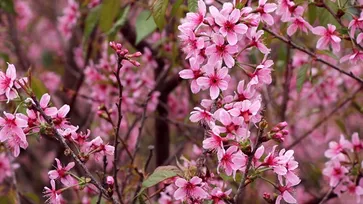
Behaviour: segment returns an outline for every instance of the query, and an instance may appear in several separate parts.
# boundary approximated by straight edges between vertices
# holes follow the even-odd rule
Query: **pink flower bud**
[[[107,184],[112,186],[113,184],[114,186],[114,178],[111,176],[107,176],[106,181]]]
[[[285,120],[284,122],[281,122],[276,126],[281,129],[281,130],[285,128],[288,124]]]
[[[279,132],[280,130],[281,129],[277,127],[273,127],[275,128],[272,128],[271,132]]]
[[[289,133],[289,131],[287,130],[283,130],[280,132],[284,135],[288,135]]]

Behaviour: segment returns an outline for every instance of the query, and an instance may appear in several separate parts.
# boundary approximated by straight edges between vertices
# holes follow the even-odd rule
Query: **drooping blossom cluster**
[[[334,193],[339,196],[342,196],[342,194],[348,194],[355,198],[357,203],[360,203],[360,199],[363,194],[363,181],[361,178],[361,173],[363,162],[360,156],[363,149],[363,141],[359,137],[358,133],[353,133],[349,142],[344,135],[340,135],[340,139],[338,142],[334,141],[329,142],[329,149],[325,151],[325,156],[330,160],[325,163],[325,167],[323,170],[323,174],[327,177],[329,181],[329,185],[333,190]]]
[[[79,5],[78,2],[77,2],[73,0],[68,0],[67,5],[64,9],[63,11],[63,15],[58,18],[58,27],[60,32],[66,40],[70,39],[70,38],[72,35],[73,29],[75,26],[79,17],[80,17]]]
[[[294,204],[296,201],[292,194],[293,187],[301,182],[296,173],[298,164],[294,159],[294,151],[282,149],[277,154],[275,145],[267,156],[263,157],[265,149],[262,143],[274,139],[281,143],[288,134],[286,122],[280,123],[269,132],[254,136],[250,131],[253,127],[264,123],[262,113],[263,105],[260,90],[264,85],[268,85],[272,82],[271,73],[274,62],[267,57],[270,51],[263,42],[262,36],[265,31],[257,29],[260,23],[275,24],[269,13],[273,12],[278,8],[276,4],[266,2],[261,0],[255,13],[251,7],[237,8],[232,3],[225,3],[220,11],[214,6],[209,6],[209,14],[203,1],[198,1],[199,10],[195,13],[188,13],[179,28],[181,32],[180,37],[183,49],[190,64],[190,68],[180,71],[180,78],[191,79],[191,90],[194,94],[204,90],[208,90],[210,99],[202,99],[201,107],[197,107],[191,112],[190,121],[199,122],[206,125],[208,136],[203,142],[203,148],[208,152],[217,154],[217,174],[223,173],[234,178],[239,174],[243,175],[248,167],[261,174],[270,169],[279,179],[279,184],[273,186],[279,191],[279,196],[275,197],[276,203],[280,203],[281,199]],[[168,195],[172,198],[190,203],[216,199],[215,194],[220,195],[220,202],[224,203],[223,199],[228,199],[229,193],[222,193],[223,186],[219,186],[216,190],[220,193],[211,190],[213,184],[208,176],[189,176],[182,178],[177,178],[175,184],[176,192],[165,191],[164,198]],[[245,62],[241,60],[245,50],[259,49],[261,56],[261,63],[248,70],[241,66]],[[240,66],[246,75],[247,79],[239,81],[236,90],[229,86],[232,72]],[[259,129],[264,129],[266,126],[260,125]],[[254,143],[256,137],[258,142]],[[231,89],[236,91],[231,93]]]

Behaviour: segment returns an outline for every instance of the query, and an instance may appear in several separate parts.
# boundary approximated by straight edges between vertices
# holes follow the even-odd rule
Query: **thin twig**
[[[76,154],[70,147],[67,143],[64,137],[61,136],[55,128],[51,118],[47,115],[44,112],[39,103],[39,102],[35,96],[36,95],[30,95],[34,103],[34,107],[40,114],[44,119],[46,122],[50,127],[53,133],[56,137],[61,143],[65,149],[69,151],[71,155],[76,162],[83,170],[86,174],[86,176],[90,178],[91,179],[91,183],[95,185],[100,191],[102,191],[105,197],[112,200],[113,203],[118,203],[116,204],[120,203],[112,197],[109,197],[108,194],[107,190],[102,186],[100,182],[96,180],[89,170],[85,165],[78,157]]]
[[[307,49],[296,44],[290,40],[288,40],[284,37],[274,32],[266,27],[263,27],[263,31],[264,30],[283,42],[288,44],[292,47],[305,53],[309,55],[315,60],[320,62],[328,66],[341,73],[354,79],[360,83],[363,84],[363,79],[360,78],[356,76],[351,72],[348,72],[344,70],[339,67],[332,64],[331,63],[324,60],[320,57],[319,57],[314,53],[308,50]]]
[[[240,183],[236,194],[234,198],[234,202],[240,204],[238,203],[243,203],[245,186],[246,187],[245,183],[247,179],[249,171],[252,165],[252,160],[253,162],[254,155],[259,147],[262,143],[262,142],[261,138],[264,132],[264,129],[260,127],[258,133],[256,140],[256,144],[253,150],[250,155],[249,155],[247,164],[246,166],[244,175]]]
[[[355,98],[355,97],[360,91],[363,87],[362,85],[359,89],[354,92],[351,96],[346,99],[336,107],[327,115],[324,117],[319,121],[308,131],[301,136],[297,138],[294,142],[287,147],[287,149],[291,149],[292,148],[298,144],[303,140],[309,136],[313,132],[323,124],[328,121],[329,118],[331,117],[346,104]]]

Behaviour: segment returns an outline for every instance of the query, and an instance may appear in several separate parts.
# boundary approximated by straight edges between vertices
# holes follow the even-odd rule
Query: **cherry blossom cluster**
[[[18,157],[20,153],[20,148],[24,149],[28,148],[28,137],[36,135],[56,139],[55,134],[57,134],[64,138],[66,142],[77,148],[74,151],[77,156],[83,163],[87,163],[90,159],[100,162],[103,157],[113,157],[115,149],[114,146],[110,145],[99,136],[92,138],[89,130],[86,132],[78,131],[78,127],[71,124],[67,116],[70,110],[69,105],[64,105],[59,109],[50,105],[51,98],[49,94],[44,94],[39,101],[39,108],[32,98],[28,98],[23,101],[26,107],[25,113],[16,112],[12,113],[3,112],[4,117],[0,117],[0,142],[4,143],[7,149],[11,151],[14,157]],[[50,203],[59,203],[62,198],[61,194],[64,190],[72,188],[78,188],[83,189],[89,181],[83,177],[78,177],[68,171],[74,166],[74,162],[69,163],[67,166],[63,167],[58,159],[56,159],[57,166],[56,169],[49,172],[49,177],[51,180],[52,189],[45,188],[45,194],[50,197]],[[23,99],[19,94],[19,90],[23,89],[29,96],[32,96],[31,89],[25,78],[17,79],[15,65],[9,64],[6,73],[0,72],[0,81],[2,93],[8,100]],[[2,175],[1,182],[9,173],[9,161],[4,154],[0,154],[3,158],[1,168]],[[55,180],[59,180],[66,188],[55,190]],[[51,120],[51,124],[44,118],[48,116]],[[111,185],[112,182],[109,178],[108,181]]]
[[[73,29],[75,26],[77,22],[77,20],[80,16],[79,5],[75,0],[68,0],[67,5],[64,9],[63,11],[63,15],[62,16],[58,18],[58,25],[60,33],[62,34],[65,39],[69,39],[72,35]]]
[[[360,198],[363,194],[362,181],[362,170],[363,162],[360,157],[361,153],[363,149],[363,141],[359,137],[358,133],[354,133],[351,137],[351,141],[348,140],[341,134],[339,142],[333,141],[329,142],[329,149],[325,151],[325,156],[330,160],[325,163],[325,168],[323,169],[323,173],[329,180],[329,184],[335,194],[339,196],[343,194],[349,194],[356,198],[357,203],[360,203]]]
[[[180,71],[180,78],[191,79],[191,93],[197,93],[203,90],[209,90],[210,99],[202,99],[201,107],[197,107],[191,112],[190,121],[203,123],[209,136],[203,140],[203,149],[210,153],[216,152],[218,161],[217,174],[223,173],[234,178],[240,173],[247,176],[246,181],[251,182],[258,178],[266,171],[272,171],[278,178],[280,184],[272,184],[279,193],[278,197],[270,198],[278,204],[282,199],[290,203],[296,203],[295,199],[291,194],[293,187],[301,182],[296,173],[298,165],[293,156],[294,151],[282,149],[277,154],[275,145],[268,154],[264,156],[265,148],[262,144],[272,139],[282,142],[288,134],[286,122],[282,122],[267,133],[262,133],[266,126],[261,113],[263,108],[261,95],[259,92],[264,85],[269,85],[272,81],[271,74],[273,62],[267,58],[270,51],[263,42],[262,36],[265,31],[257,29],[261,22],[271,26],[275,22],[270,14],[277,9],[281,10],[283,6],[261,0],[257,8],[246,7],[239,9],[230,3],[224,3],[221,11],[213,6],[209,6],[209,14],[203,1],[198,1],[198,11],[194,13],[189,13],[179,27],[183,50],[190,63],[190,68]],[[222,203],[229,199],[230,190],[225,191],[222,185],[214,189],[215,183],[207,176],[185,175],[185,177],[176,179],[175,186],[164,192],[163,197],[192,203],[211,199]],[[245,51],[251,51],[256,48],[263,56],[260,64],[252,66],[251,70],[245,68]],[[245,74],[246,78],[238,83],[237,89],[231,93],[229,85],[232,71],[239,66]],[[256,126],[262,131],[261,135],[251,136],[250,128]]]

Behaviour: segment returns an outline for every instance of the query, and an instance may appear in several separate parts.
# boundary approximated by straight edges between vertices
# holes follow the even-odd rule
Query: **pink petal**
[[[296,203],[297,202],[295,198],[287,191],[283,191],[285,192],[282,194],[284,200],[288,203]]]
[[[212,100],[213,98],[213,100],[217,98],[218,98],[220,92],[219,88],[215,85],[212,85],[210,88],[210,95]]]
[[[319,26],[312,29],[313,34],[317,35],[321,35],[321,36],[325,35],[326,31],[326,28],[322,27],[323,26]]]

